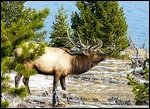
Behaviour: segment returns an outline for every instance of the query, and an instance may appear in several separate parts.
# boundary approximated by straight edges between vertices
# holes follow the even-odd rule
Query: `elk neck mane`
[[[87,71],[91,68],[91,63],[89,57],[85,55],[74,55],[71,61],[72,69],[73,74],[79,74],[83,73]]]
[[[71,68],[72,66],[71,70],[73,71],[70,71],[74,74],[79,74],[83,73],[87,71],[91,68],[92,63],[90,62],[90,58],[86,55],[84,54],[74,53],[69,50],[70,49],[64,48],[60,48],[62,49],[72,56],[71,61],[71,66],[72,64]]]

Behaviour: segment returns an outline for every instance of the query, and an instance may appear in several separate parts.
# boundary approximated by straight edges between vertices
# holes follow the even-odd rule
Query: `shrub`
[[[129,75],[131,74],[127,74],[127,79],[129,80],[129,84],[132,86],[133,86],[132,92],[134,93],[135,97],[135,104],[139,105],[143,105],[148,104],[149,100],[149,59],[146,59],[147,63],[148,61],[148,66],[145,68],[144,69],[145,73],[144,76],[143,76],[146,81],[146,82],[142,84],[143,83],[137,83],[134,78]]]

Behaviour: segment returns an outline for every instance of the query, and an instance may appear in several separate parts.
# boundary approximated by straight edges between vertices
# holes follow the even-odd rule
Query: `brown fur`
[[[87,51],[86,55],[84,54],[77,54],[71,53],[68,49],[64,49],[52,47],[46,47],[45,52],[45,53],[36,60],[34,61],[25,61],[24,66],[26,67],[24,68],[30,69],[35,68],[39,73],[48,75],[52,75],[54,76],[53,85],[53,105],[55,105],[57,101],[56,98],[56,91],[58,83],[58,81],[59,79],[63,90],[67,89],[66,88],[65,82],[65,78],[67,75],[74,74],[79,74],[83,73],[87,71],[101,61],[103,61],[104,60],[106,56],[98,53],[94,51]],[[15,78],[15,86],[18,87],[18,84],[20,79],[22,75],[17,74]],[[30,90],[28,85],[29,83],[29,78],[26,78],[24,77],[23,81],[26,86],[27,84],[29,93],[30,93]],[[21,51],[19,48],[18,51],[16,49],[16,56],[20,56],[21,55]],[[37,57],[37,54],[36,55]]]
[[[72,71],[72,73],[75,74],[80,74],[85,72],[89,70],[91,65],[90,62],[89,58],[86,56],[78,56],[78,55],[74,57],[73,58],[71,61],[72,67],[71,65],[72,69],[71,67]]]

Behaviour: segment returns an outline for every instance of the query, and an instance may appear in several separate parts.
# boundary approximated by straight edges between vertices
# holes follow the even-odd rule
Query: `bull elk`
[[[82,51],[83,51],[83,54],[72,53],[69,49],[64,48],[50,47],[45,47],[45,53],[37,59],[33,61],[26,61],[24,64],[24,65],[26,69],[30,69],[34,68],[40,73],[48,75],[52,75],[54,76],[53,83],[53,96],[52,103],[53,101],[53,106],[57,104],[56,89],[57,91],[58,82],[60,79],[60,83],[63,90],[66,90],[65,77],[71,74],[80,74],[84,73],[89,70],[98,63],[102,61],[106,58],[106,55],[101,53],[98,53],[97,49],[103,46],[102,41],[96,45],[86,46],[84,45],[79,36],[79,46],[76,46],[76,45],[71,39],[68,34],[68,36],[73,45],[77,47]],[[18,87],[19,82],[22,75],[21,75],[18,73],[15,77],[15,87]],[[23,82],[28,88],[28,92],[31,94],[29,87],[29,78],[23,77]],[[21,48],[17,48],[15,51],[16,56],[19,56],[21,52],[20,53]]]

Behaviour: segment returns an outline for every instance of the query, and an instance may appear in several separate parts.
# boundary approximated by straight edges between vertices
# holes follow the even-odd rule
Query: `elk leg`
[[[59,76],[55,75],[54,74],[53,87],[53,100],[52,98],[53,105],[54,107],[57,103],[57,99],[58,100],[56,92],[57,90],[58,82],[60,78]]]
[[[27,86],[29,95],[31,95],[31,92],[29,88],[29,78],[25,77],[24,76],[23,81],[24,85]]]
[[[60,83],[63,90],[66,90],[65,77],[61,77],[60,79]],[[63,94],[63,97],[66,98],[66,94]]]
[[[18,85],[20,80],[22,76],[23,75],[17,74],[15,77],[15,87],[18,88]]]
[[[63,90],[66,90],[65,77],[61,77],[60,79],[60,83]]]

